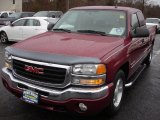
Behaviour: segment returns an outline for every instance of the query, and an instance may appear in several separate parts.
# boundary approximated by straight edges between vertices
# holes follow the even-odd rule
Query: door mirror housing
[[[148,29],[146,28],[137,28],[131,32],[131,36],[132,38],[145,37],[149,37],[149,33],[150,34]]]
[[[14,27],[14,24],[12,23],[8,24],[12,27]]]
[[[49,32],[50,31],[53,29],[53,28],[55,24],[51,23],[50,23],[47,28]]]

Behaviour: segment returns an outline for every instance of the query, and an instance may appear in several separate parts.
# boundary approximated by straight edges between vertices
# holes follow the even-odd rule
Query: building
[[[22,10],[22,0],[1,0],[0,3],[0,11],[12,11],[21,12]]]

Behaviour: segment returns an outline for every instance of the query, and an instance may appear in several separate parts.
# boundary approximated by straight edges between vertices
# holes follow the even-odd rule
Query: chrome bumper
[[[19,84],[27,87],[27,90],[31,90],[37,92],[35,91],[39,91],[47,93],[47,96],[40,94],[42,96],[47,98],[48,99],[58,101],[65,101],[71,99],[97,99],[102,98],[108,95],[109,93],[109,87],[107,86],[96,88],[84,88],[70,87],[63,90],[57,89],[46,88],[39,86],[34,85],[26,82],[24,82],[19,79],[15,78],[12,74],[13,73],[6,68],[3,68],[2,71],[2,77],[6,80],[10,87],[17,89],[19,89],[23,90],[23,88],[21,88],[18,86]]]

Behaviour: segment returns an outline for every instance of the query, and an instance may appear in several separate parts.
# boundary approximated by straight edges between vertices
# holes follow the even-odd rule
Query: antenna
[[[115,8],[118,8],[118,0],[114,0]]]

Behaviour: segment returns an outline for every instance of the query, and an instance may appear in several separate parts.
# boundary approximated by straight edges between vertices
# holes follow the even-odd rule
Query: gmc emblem
[[[43,75],[44,73],[44,69],[43,68],[39,68],[31,66],[25,65],[25,69],[24,67],[25,71],[32,73]]]

